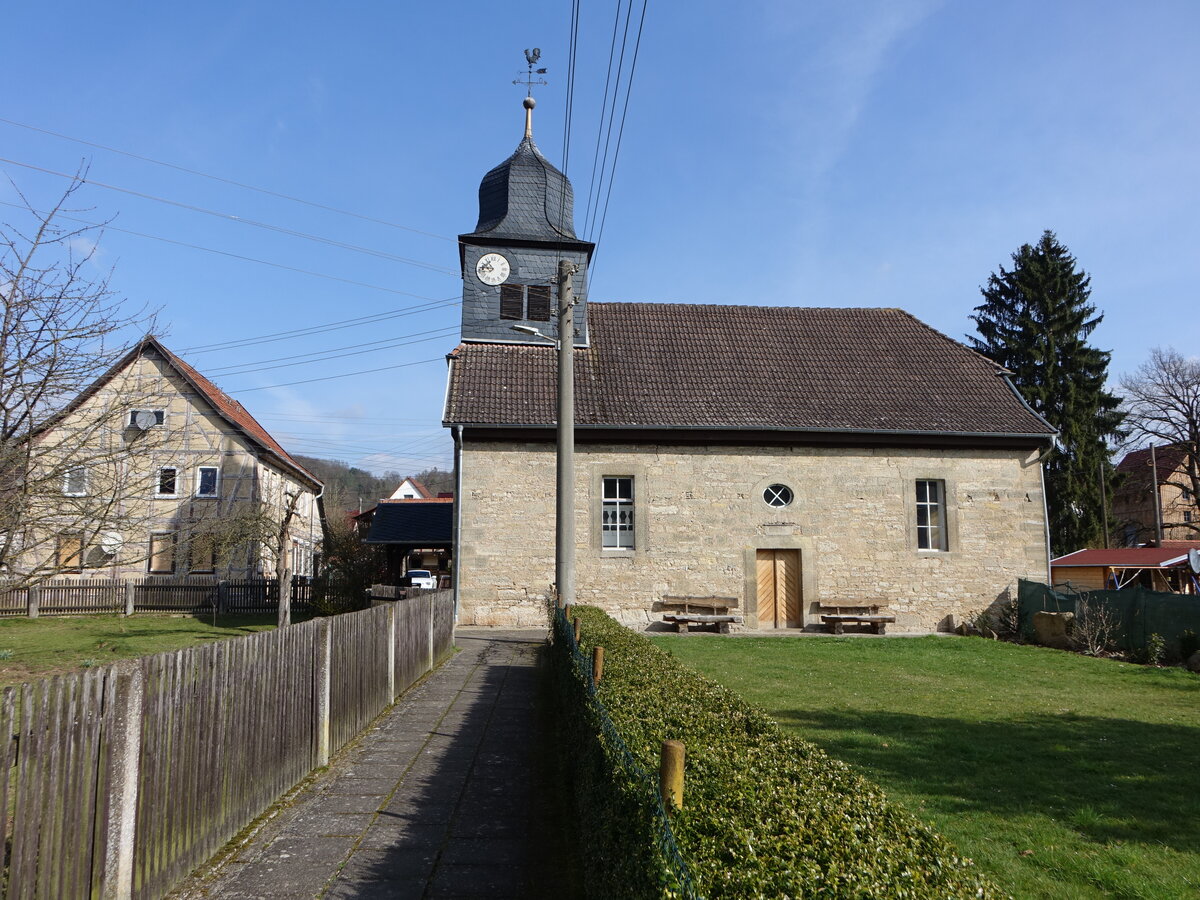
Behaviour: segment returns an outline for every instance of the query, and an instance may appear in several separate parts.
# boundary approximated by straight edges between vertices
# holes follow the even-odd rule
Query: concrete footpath
[[[554,788],[553,779],[541,773],[547,743],[538,707],[538,660],[546,632],[464,628],[457,631],[455,644],[462,650],[397,703],[379,722],[216,869],[199,872],[176,896],[192,898],[327,898],[518,897],[563,896],[553,889],[555,861],[545,845],[556,830],[545,794]]]

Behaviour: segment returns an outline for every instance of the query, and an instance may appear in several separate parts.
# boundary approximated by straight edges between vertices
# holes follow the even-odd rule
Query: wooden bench
[[[869,606],[822,607],[821,621],[832,634],[839,635],[844,634],[845,624],[866,625],[873,633],[881,635],[886,634],[886,625],[896,621],[896,617],[886,612],[886,608],[875,605]],[[832,611],[826,613],[826,608]]]
[[[744,617],[729,612],[737,606],[737,598],[731,597],[664,596],[661,601],[662,609],[671,611],[664,613],[663,620],[674,625],[678,633],[686,633],[692,624],[704,627],[711,627],[723,634],[730,633],[731,625],[744,623]]]

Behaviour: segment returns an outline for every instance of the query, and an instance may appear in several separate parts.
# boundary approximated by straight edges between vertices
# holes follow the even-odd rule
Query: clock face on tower
[[[510,264],[505,257],[497,253],[487,253],[478,260],[476,267],[476,274],[479,280],[488,285],[498,285],[506,281],[510,273]]]

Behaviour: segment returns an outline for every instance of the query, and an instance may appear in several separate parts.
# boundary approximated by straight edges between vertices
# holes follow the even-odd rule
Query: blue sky
[[[1193,353],[1200,333],[1195,293],[1200,200],[1200,4],[1188,2],[697,2],[650,0],[615,181],[593,273],[592,299],[903,308],[957,339],[969,333],[979,287],[1022,244],[1052,228],[1093,278],[1093,300],[1106,315],[1092,341],[1111,352],[1114,381],[1162,344]],[[439,427],[447,353],[455,344],[460,290],[454,236],[474,228],[477,184],[520,140],[523,48],[540,46],[551,85],[539,89],[534,134],[545,155],[562,166],[570,3],[559,3],[111,4],[24,4],[6,12],[8,89],[0,117],[379,220],[375,223],[274,197],[0,122],[0,158],[61,172],[73,172],[86,157],[91,180],[377,252],[368,254],[91,185],[78,194],[79,218],[112,220],[95,259],[125,298],[161,308],[167,344],[237,397],[293,452],[338,458],[379,472],[449,465],[450,441]],[[576,185],[576,225],[583,231],[615,5],[583,2],[568,173]],[[39,207],[63,189],[63,179],[5,161],[0,168]],[[396,311],[369,324],[216,351],[211,345]],[[268,369],[323,350],[340,358]],[[208,249],[199,250],[114,230],[119,228]],[[0,202],[14,203],[14,189],[3,179]],[[18,211],[0,205],[3,220],[20,222]],[[366,369],[369,374],[289,385]]]

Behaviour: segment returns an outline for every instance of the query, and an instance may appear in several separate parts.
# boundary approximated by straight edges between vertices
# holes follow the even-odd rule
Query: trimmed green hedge
[[[838,897],[845,898],[990,898],[1004,895],[931,829],[889,802],[879,788],[815,746],[788,735],[762,711],[693,671],[593,607],[573,607],[571,615],[581,620],[580,651],[588,661],[594,645],[605,647],[605,673],[596,694],[631,755],[656,780],[661,741],[674,738],[686,744],[685,808],[672,818],[673,835],[699,895],[710,898]],[[560,613],[556,626],[555,654],[565,730],[572,743],[577,810],[589,895],[600,897],[675,896],[680,892],[652,818],[657,803],[601,731],[602,712],[589,699],[590,677],[571,664],[572,637]]]

